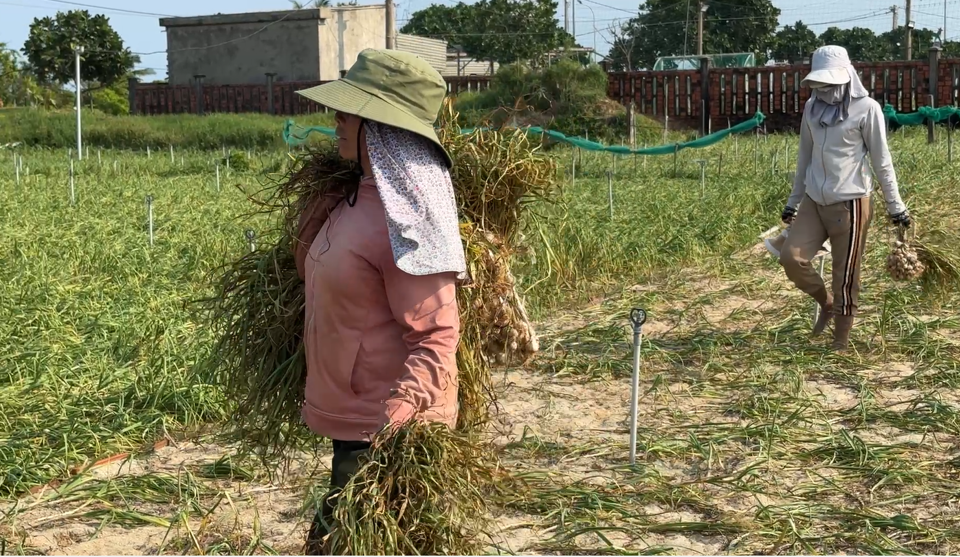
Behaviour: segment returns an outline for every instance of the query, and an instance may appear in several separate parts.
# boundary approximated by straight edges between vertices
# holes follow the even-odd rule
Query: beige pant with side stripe
[[[872,202],[870,196],[826,206],[820,206],[809,197],[805,196],[780,255],[780,262],[789,278],[799,289],[813,297],[823,305],[829,299],[824,282],[811,261],[826,239],[830,238],[833,263],[832,279],[833,309],[834,315],[853,316],[857,314],[861,266],[868,230],[872,217]]]

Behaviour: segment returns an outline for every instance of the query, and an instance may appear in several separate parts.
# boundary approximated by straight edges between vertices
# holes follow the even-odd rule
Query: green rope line
[[[899,126],[913,126],[924,125],[928,119],[936,123],[947,121],[954,117],[960,118],[960,108],[952,106],[947,106],[936,108],[925,106],[919,108],[917,112],[911,113],[898,113],[891,105],[886,104],[883,109],[884,115],[889,124],[893,124]]]
[[[766,118],[764,114],[757,112],[754,117],[735,126],[715,132],[691,141],[644,148],[634,149],[624,146],[609,146],[579,137],[567,136],[560,132],[535,126],[531,126],[524,128],[527,132],[546,136],[555,141],[566,143],[585,150],[594,151],[603,151],[617,154],[632,155],[664,155],[673,154],[682,150],[693,148],[703,148],[716,144],[732,134],[747,132],[760,126]],[[297,125],[291,120],[287,120],[283,127],[283,139],[288,145],[295,146],[305,142],[310,134],[317,133],[331,137],[335,137],[335,132],[333,128],[318,126],[303,127]],[[466,128],[461,130],[461,134],[469,134],[479,130],[485,130],[490,128]]]
[[[534,126],[527,128],[529,132],[542,134],[554,140],[567,143],[582,149],[592,151],[603,151],[617,154],[632,155],[665,155],[672,154],[685,149],[692,149],[704,148],[716,144],[732,134],[747,132],[760,126],[766,117],[758,111],[754,117],[735,126],[712,133],[691,141],[644,148],[632,149],[625,146],[608,146],[579,137],[571,137],[553,130],[548,130]]]

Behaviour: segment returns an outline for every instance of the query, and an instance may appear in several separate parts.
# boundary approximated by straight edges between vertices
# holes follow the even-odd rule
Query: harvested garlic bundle
[[[893,251],[888,255],[886,263],[887,271],[892,278],[897,281],[906,281],[913,280],[921,276],[925,269],[924,265],[919,259],[916,252],[905,241],[899,240],[895,242]]]

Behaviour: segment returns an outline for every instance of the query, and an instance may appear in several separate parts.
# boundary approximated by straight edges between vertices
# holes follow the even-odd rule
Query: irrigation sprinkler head
[[[147,205],[152,204],[152,203],[154,199],[153,195],[147,195],[145,198]]]
[[[254,241],[255,237],[255,233],[252,229],[248,229],[246,230],[245,231],[245,236],[247,240],[251,242]]]
[[[640,328],[645,322],[647,318],[647,314],[645,310],[640,308],[635,308],[631,310],[630,319],[635,329]]]
[[[698,159],[693,162],[695,162],[700,165],[701,169],[704,169],[708,162],[707,160],[703,159]]]

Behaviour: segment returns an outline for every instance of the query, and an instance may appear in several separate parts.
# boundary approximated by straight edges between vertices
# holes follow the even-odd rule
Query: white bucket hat
[[[807,85],[811,83],[821,83],[831,85],[842,85],[850,82],[851,78],[849,70],[851,63],[846,49],[840,46],[828,45],[819,48],[813,53],[811,61],[811,71],[802,81],[802,85]]]

